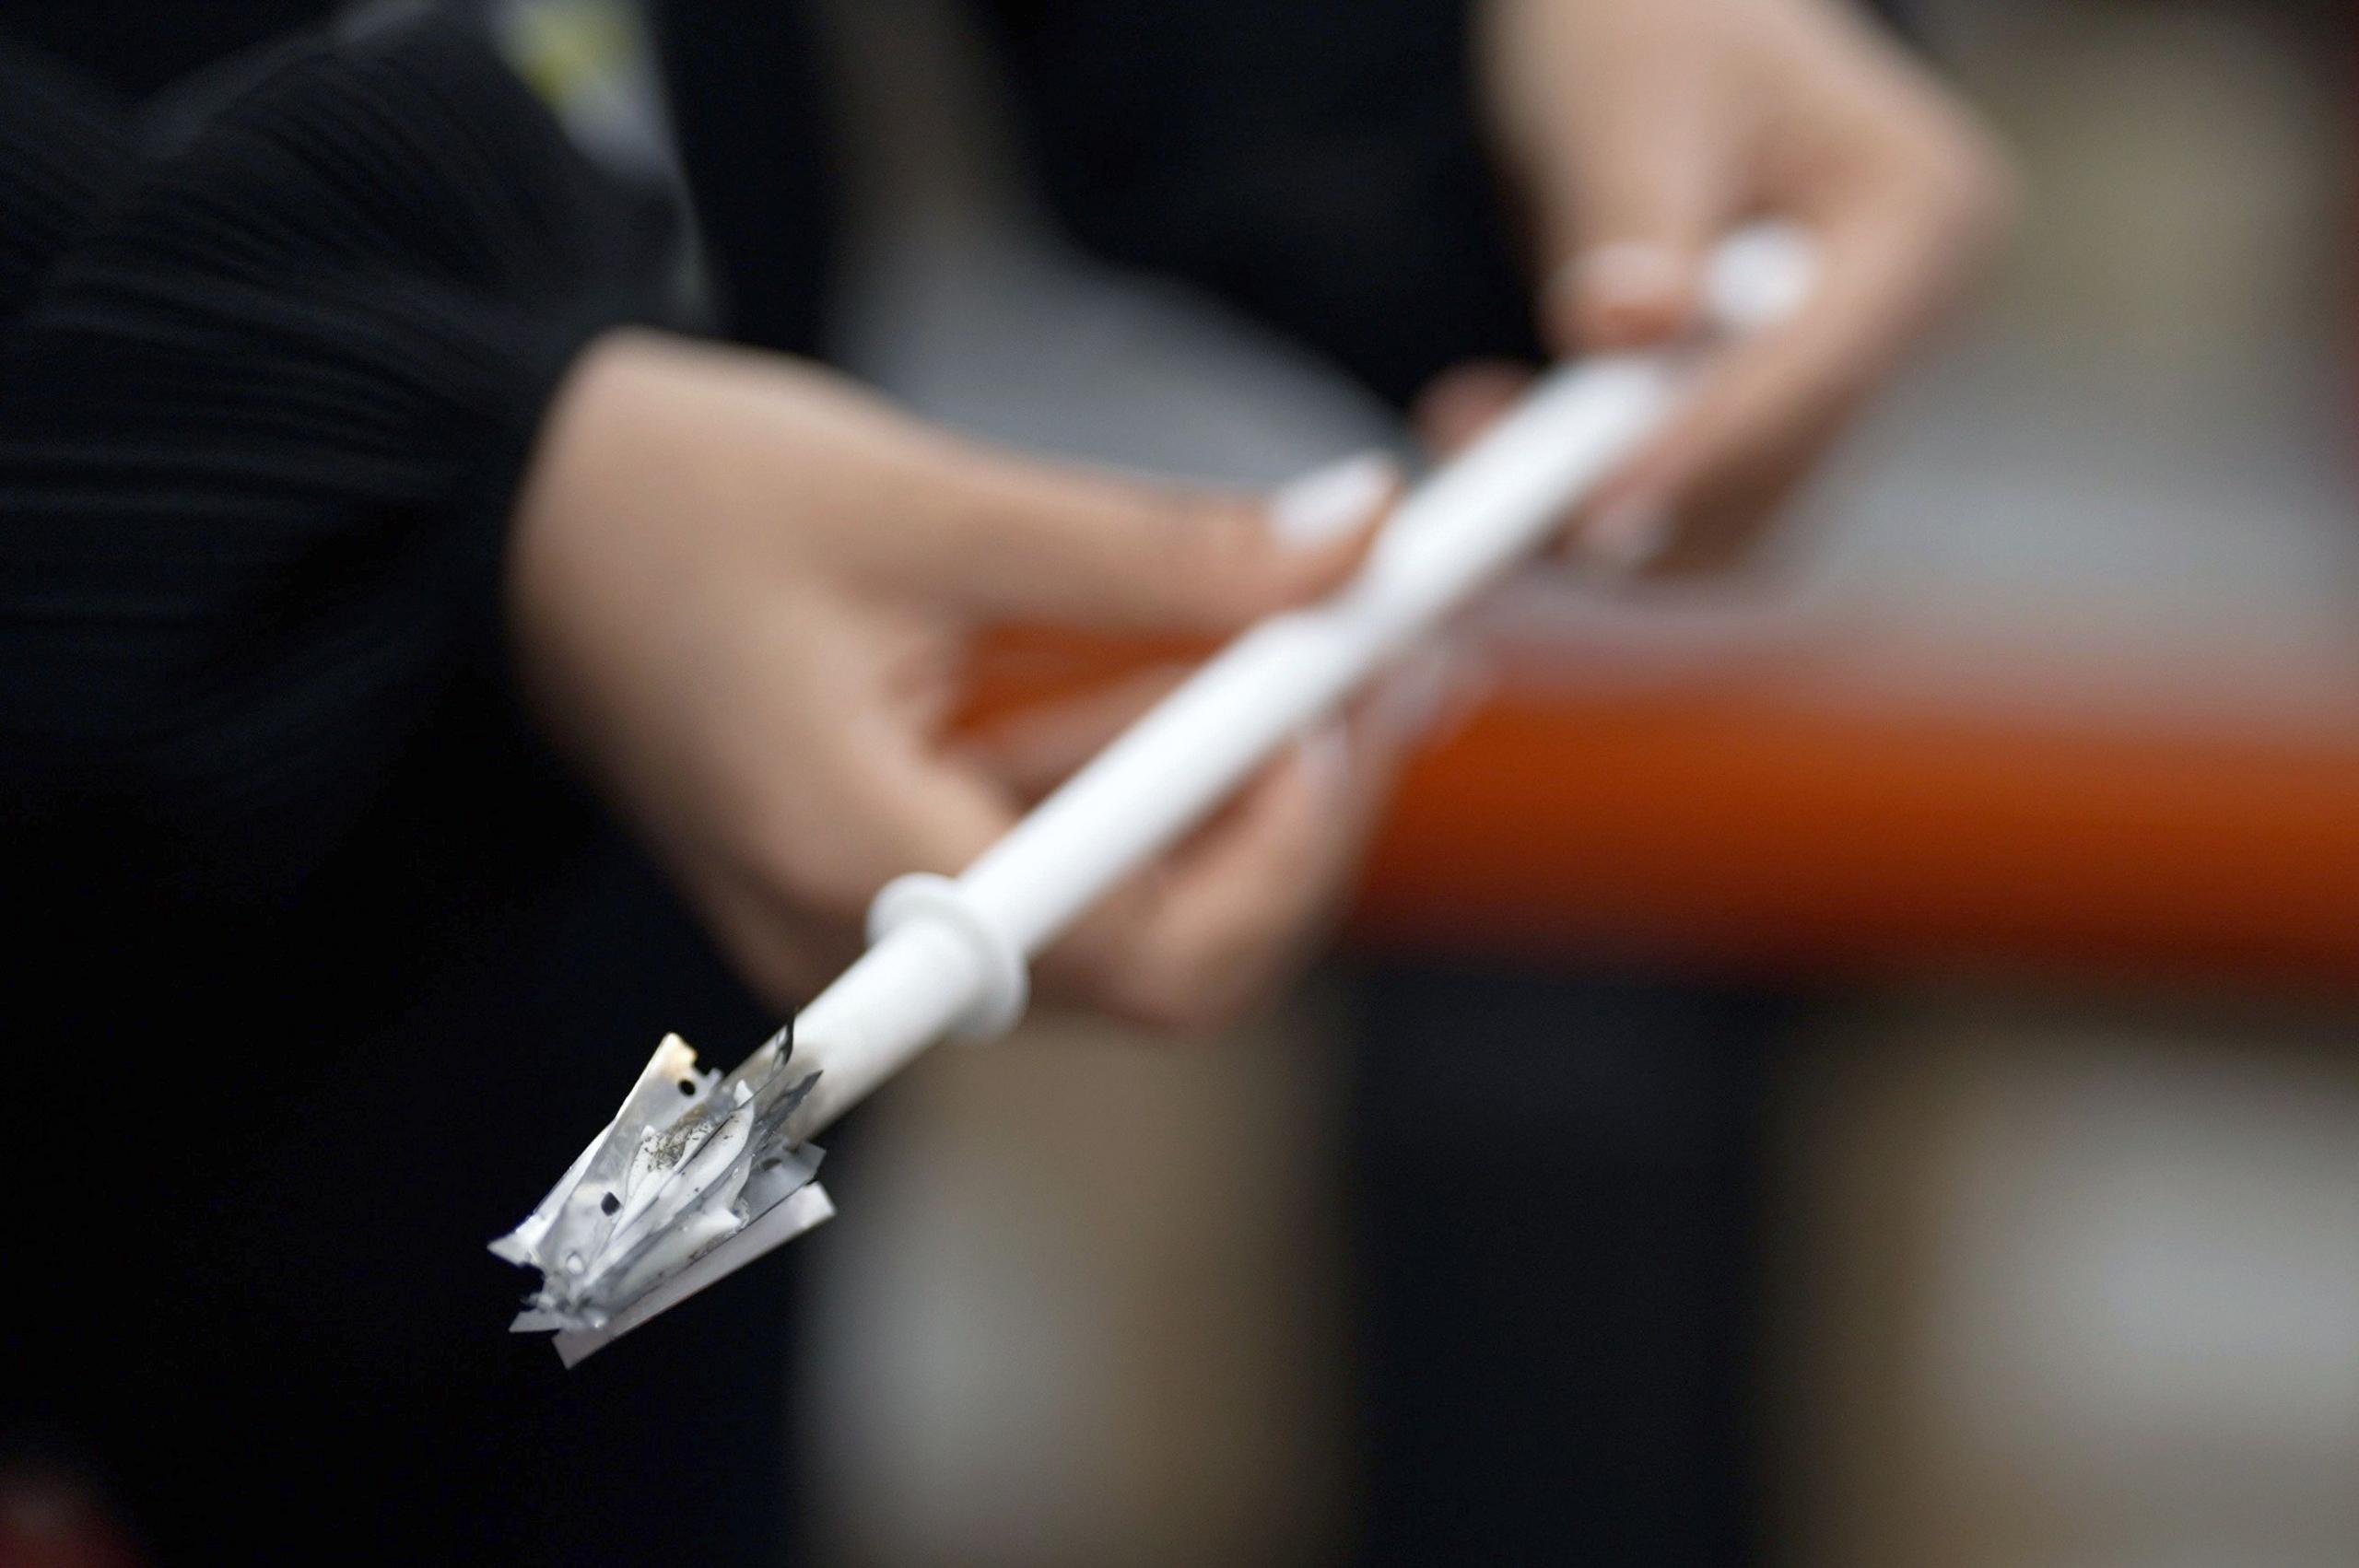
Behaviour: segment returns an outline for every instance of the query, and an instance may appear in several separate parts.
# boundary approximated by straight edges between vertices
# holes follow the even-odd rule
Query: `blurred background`
[[[1729,1561],[1742,1549],[1813,1563],[2342,1564],[2359,1560],[2359,524],[2350,482],[2353,33],[2341,6],[2237,0],[1949,0],[1918,8],[1922,38],[2013,142],[2031,189],[2022,240],[1984,303],[1876,413],[1756,576],[1732,587],[1623,592],[1529,583],[1485,612],[1492,698],[1416,771],[1336,964],[1294,1003],[1234,1037],[1173,1047],[1052,1017],[990,1052],[941,1052],[868,1112],[829,1179],[851,1222],[809,1244],[813,1319],[794,1350],[827,1561],[865,1564],[1470,1560]],[[933,415],[1006,439],[1144,468],[1268,483],[1399,430],[1337,373],[1178,287],[1082,260],[1039,212],[985,52],[933,0],[845,0],[832,8],[862,222],[832,333],[841,358]]]
[[[833,1137],[827,1183],[846,1217],[792,1249],[799,1326],[772,1369],[800,1432],[792,1497],[810,1561],[856,1567],[1451,1562],[2325,1567],[2359,1562],[2359,493],[2353,486],[2359,26],[2337,0],[1916,0],[1916,35],[2009,138],[2027,176],[2028,215],[2001,276],[1871,416],[1752,572],[1721,581],[1605,586],[1542,569],[1496,596],[1463,631],[1486,684],[1414,767],[1331,961],[1284,1003],[1228,1036],[1175,1043],[1050,1012],[991,1048],[937,1050]],[[1166,275],[1112,265],[1076,243],[993,45],[957,0],[817,0],[848,228],[822,333],[828,356],[930,417],[998,439],[1133,469],[1266,486],[1369,445],[1409,448],[1399,416],[1335,362]],[[593,149],[662,180],[704,105],[663,104],[631,0],[498,0],[511,53]]]

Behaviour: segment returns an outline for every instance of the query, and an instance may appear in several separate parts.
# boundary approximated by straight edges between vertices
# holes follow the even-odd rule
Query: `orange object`
[[[1666,962],[1755,975],[1842,975],[1990,963],[2052,969],[2190,972],[2341,983],[2359,981],[2359,728],[2112,724],[2101,732],[2066,719],[2010,716],[1954,701],[1813,702],[1806,672],[1757,670],[1640,695],[1568,691],[1513,679],[1454,737],[1414,764],[1379,839],[1352,926],[1356,940],[1391,952]],[[983,664],[979,716],[1077,691],[1125,671],[1201,649],[1024,634],[995,640]]]

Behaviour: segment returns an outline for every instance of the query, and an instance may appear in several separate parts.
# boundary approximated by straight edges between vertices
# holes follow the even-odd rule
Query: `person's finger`
[[[1399,483],[1398,468],[1382,453],[1363,454],[1308,477],[1265,500],[1116,478],[992,453],[971,452],[925,500],[929,515],[898,549],[892,571],[903,584],[975,614],[1117,628],[1226,630],[1332,591],[1356,568]]]
[[[742,970],[759,980],[782,979],[805,971],[816,953],[832,970],[857,956],[869,902],[891,879],[910,872],[957,874],[1015,823],[1021,801],[997,779],[962,757],[938,750],[932,739],[895,715],[863,708],[839,716],[835,745],[810,755],[792,790],[758,788],[734,815],[726,837],[701,848],[697,860],[710,870],[703,903],[729,911],[729,945]]]
[[[767,1006],[782,1016],[794,1013],[859,954],[862,943],[859,926],[840,919],[820,919],[778,897],[776,889],[745,874],[744,868],[733,864],[684,868],[683,883],[734,972]]]
[[[1459,365],[1442,372],[1419,394],[1411,409],[1411,423],[1422,444],[1438,458],[1448,458],[1472,442],[1509,409],[1529,388],[1534,377],[1529,369],[1504,360],[1476,360]]]
[[[1124,885],[1043,960],[1043,986],[1122,1017],[1165,1029],[1203,1028],[1228,1021],[1291,956],[1300,930],[1314,923],[1332,888],[1328,872],[1341,831],[1352,762],[1340,731],[1329,731],[1297,745],[1257,779],[1188,846]]]
[[[1451,685],[1423,661],[1356,707],[1353,714],[1298,743],[1220,817],[1087,919],[1043,965],[1046,981],[1121,1015],[1165,1027],[1203,1027],[1227,1021],[1270,991],[1316,942],[1347,895],[1362,847],[1388,799],[1400,764],[1446,702]]]
[[[1540,235],[1546,275],[1541,305],[1543,335],[1560,354],[1614,352],[1660,342],[1693,328],[1699,315],[1707,253],[1726,223],[1735,174],[1717,126],[1717,110],[1693,77],[1676,74],[1659,83],[1623,82],[1601,100],[1576,108],[1549,187],[1538,192]]]
[[[1027,802],[1040,798],[1068,778],[1182,680],[1189,672],[1176,665],[1147,670],[1074,697],[1030,708],[961,739],[960,749],[977,768]]]
[[[1187,844],[1110,895],[1041,965],[1041,988],[1138,1021],[1179,1028],[1232,1017],[1292,967],[1348,890],[1350,870],[1408,748],[1462,705],[1459,656],[1433,656],[1398,673],[1341,722],[1295,749]],[[1008,779],[966,757],[946,759],[888,742],[873,750],[852,781],[861,807],[821,807],[837,830],[821,835],[792,825],[775,841],[720,858],[699,898],[740,970],[773,1003],[791,1009],[859,954],[862,914],[875,888],[905,870],[957,872],[1013,825],[1018,802]],[[1141,677],[1057,733],[1046,732],[992,755],[1041,784],[1090,754],[1151,696],[1156,677]]]
[[[1637,535],[1637,553],[1614,564],[1623,576],[1640,572],[1660,578],[1715,576],[1747,565],[1777,520],[1814,473],[1841,431],[1833,427],[1799,438],[1794,443],[1756,462],[1707,474],[1677,511],[1677,526]]]
[[[1439,459],[1449,459],[1479,438],[1529,392],[1535,378],[1532,371],[1505,361],[1471,361],[1441,373],[1419,396],[1411,409],[1412,423],[1423,443]],[[1644,567],[1672,539],[1667,519],[1590,512],[1586,524],[1578,524],[1579,509],[1567,509],[1565,531],[1555,548],[1579,564],[1622,572]]]
[[[1810,302],[1795,320],[1726,349],[1677,419],[1602,489],[1577,532],[1584,553],[1602,564],[1632,570],[1672,550],[1692,524],[1719,555],[1741,544],[1838,433],[1868,392],[1886,376],[1934,314],[1951,299],[1964,263],[1954,222],[1944,205],[1898,181],[1878,181],[1807,216],[1821,251],[1820,275]]]

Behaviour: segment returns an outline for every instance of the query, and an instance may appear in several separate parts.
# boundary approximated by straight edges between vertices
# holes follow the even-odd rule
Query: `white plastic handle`
[[[1551,372],[1513,413],[1402,500],[1357,577],[1326,602],[1265,620],[1238,638],[1047,799],[957,879],[907,877],[886,890],[872,915],[871,949],[797,1017],[795,1054],[822,1076],[797,1116],[796,1137],[813,1135],[945,1034],[994,1035],[1012,1025],[1024,1007],[1025,964],[1109,889],[1196,825],[1288,742],[1433,630],[1447,615],[1543,544],[1567,510],[1667,420],[1711,345],[1707,344],[1588,360]],[[1713,259],[1707,297],[1719,333],[1756,331],[1793,314],[1806,299],[1815,272],[1809,241],[1792,228],[1762,225],[1730,239]]]

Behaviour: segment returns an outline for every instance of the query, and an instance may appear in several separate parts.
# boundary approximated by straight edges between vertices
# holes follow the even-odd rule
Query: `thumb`
[[[1537,193],[1544,258],[1551,267],[1542,309],[1543,331],[1552,347],[1564,354],[1621,351],[1662,341],[1692,328],[1701,312],[1707,252],[1718,236],[1728,200],[1722,161],[1708,128],[1708,105],[1595,105],[1566,144],[1554,187]]]
[[[989,615],[1122,629],[1221,631],[1315,598],[1339,585],[1358,564],[1401,482],[1398,467],[1382,453],[1367,453],[1297,481],[1268,499],[1130,481],[992,453],[969,467],[930,531],[933,545],[909,564],[913,584],[968,611]]]

